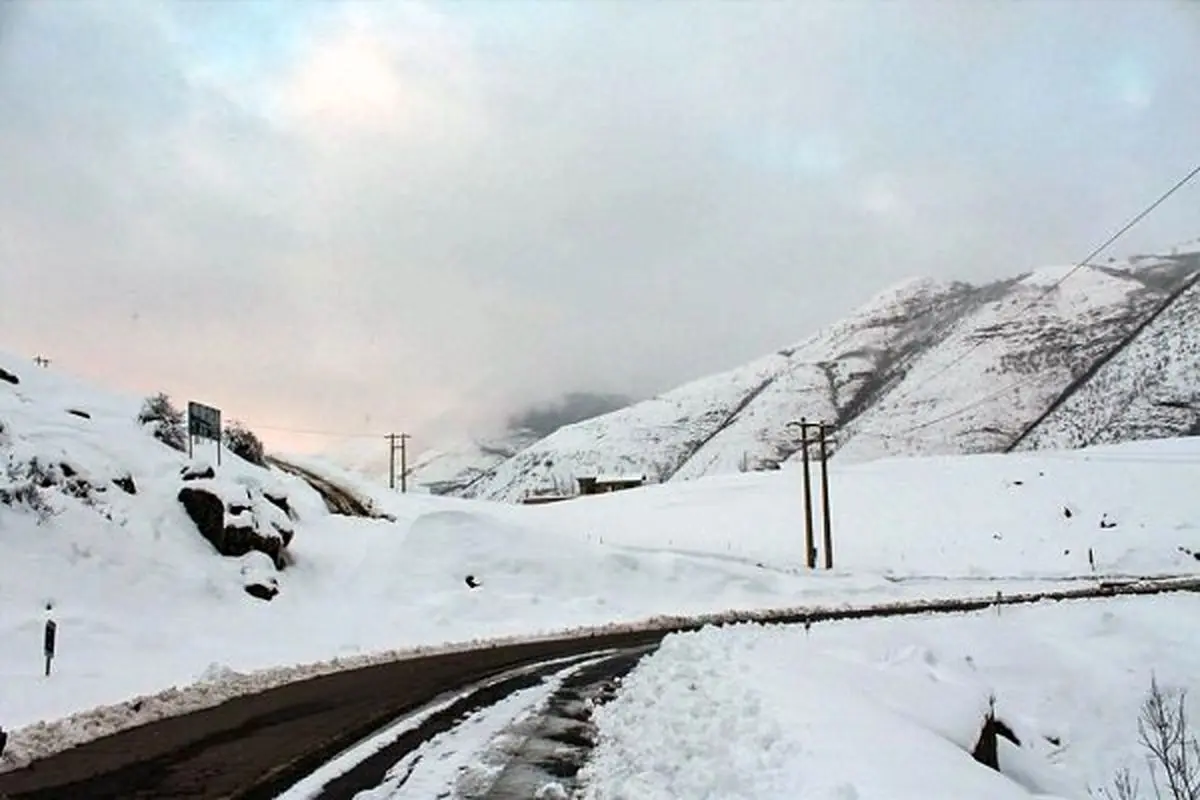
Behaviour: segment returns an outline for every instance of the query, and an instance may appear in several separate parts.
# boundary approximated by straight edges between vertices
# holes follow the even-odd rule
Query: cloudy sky
[[[771,0],[333,2],[17,0],[0,5],[0,350],[54,358],[54,366],[134,393],[158,390],[215,404],[255,426],[273,446],[313,448],[334,443],[283,429],[375,434],[406,429],[433,435],[493,421],[523,405],[577,389],[647,395],[797,341],[899,279],[919,274],[970,279],[1006,276],[1039,264],[1073,262],[1200,161],[1200,3],[1184,0],[842,2]],[[1200,237],[1200,187],[1193,184],[1115,247],[1117,255]]]

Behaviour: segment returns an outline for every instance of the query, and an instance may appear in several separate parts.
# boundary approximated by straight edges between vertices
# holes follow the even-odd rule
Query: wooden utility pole
[[[811,486],[810,463],[808,445],[808,430],[809,424],[805,418],[801,418],[800,423],[801,433],[802,467],[804,502],[805,539],[805,562],[809,569],[815,568],[815,552],[813,530],[813,512],[811,492]]]
[[[827,447],[827,436],[828,426],[822,421],[818,426],[818,434],[820,438],[819,451],[820,459],[823,527],[824,569],[832,569],[833,563],[833,551],[831,525],[828,472],[827,463],[828,458]]]
[[[389,444],[389,488],[394,490],[396,486],[396,454],[398,450],[401,457],[400,479],[402,492],[407,492],[407,463],[406,442],[411,436],[405,433],[389,433],[387,437]]]
[[[402,493],[407,493],[407,476],[408,472],[407,463],[407,452],[406,443],[410,436],[403,432],[400,437],[401,470],[400,469],[401,489]]]

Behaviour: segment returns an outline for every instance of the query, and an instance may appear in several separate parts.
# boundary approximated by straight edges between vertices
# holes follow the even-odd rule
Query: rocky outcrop
[[[20,379],[14,374],[0,367],[0,381],[3,381],[13,385],[17,385],[20,383]]]
[[[222,556],[239,557],[256,552],[267,556],[276,569],[283,570],[288,562],[286,550],[294,535],[294,529],[284,508],[288,507],[286,499],[277,492],[266,493],[257,485],[223,484],[210,477],[191,477],[179,491],[178,500],[201,534]],[[190,468],[189,475],[200,476],[212,473],[211,469]]]

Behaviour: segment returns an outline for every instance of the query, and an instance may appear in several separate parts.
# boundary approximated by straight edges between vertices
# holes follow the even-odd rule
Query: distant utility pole
[[[389,442],[389,487],[394,490],[396,486],[396,453],[399,452],[401,461],[400,470],[401,489],[402,493],[407,493],[407,440],[412,437],[406,433],[391,433],[386,436]]]
[[[804,499],[805,545],[805,562],[809,569],[816,569],[816,556],[817,552],[814,541],[813,507],[811,485],[811,461],[809,449],[810,443],[818,447],[817,455],[820,460],[823,539],[824,569],[832,569],[833,555],[828,473],[827,465],[829,432],[833,429],[824,422],[809,422],[804,417],[797,422],[788,423],[799,426],[801,434],[802,475]],[[809,438],[809,428],[815,429],[815,437]]]
[[[818,426],[818,434],[820,439],[819,452],[821,468],[822,509],[823,527],[824,569],[832,569],[833,563],[833,551],[831,523],[828,473],[827,464],[828,458],[827,445],[828,437],[827,433],[830,428],[822,421]]]
[[[33,360],[36,365],[43,368],[47,368],[50,364],[51,360],[40,355],[37,355]]]

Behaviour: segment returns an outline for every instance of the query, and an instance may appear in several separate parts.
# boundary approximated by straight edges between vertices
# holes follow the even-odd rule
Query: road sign
[[[194,402],[188,403],[189,458],[192,454],[192,441],[196,438],[206,438],[215,442],[217,450],[217,463],[220,464],[221,433],[221,413],[219,409]]]
[[[188,402],[188,425],[189,435],[194,437],[211,439],[219,442],[221,438],[221,413],[219,409],[194,402]]]

